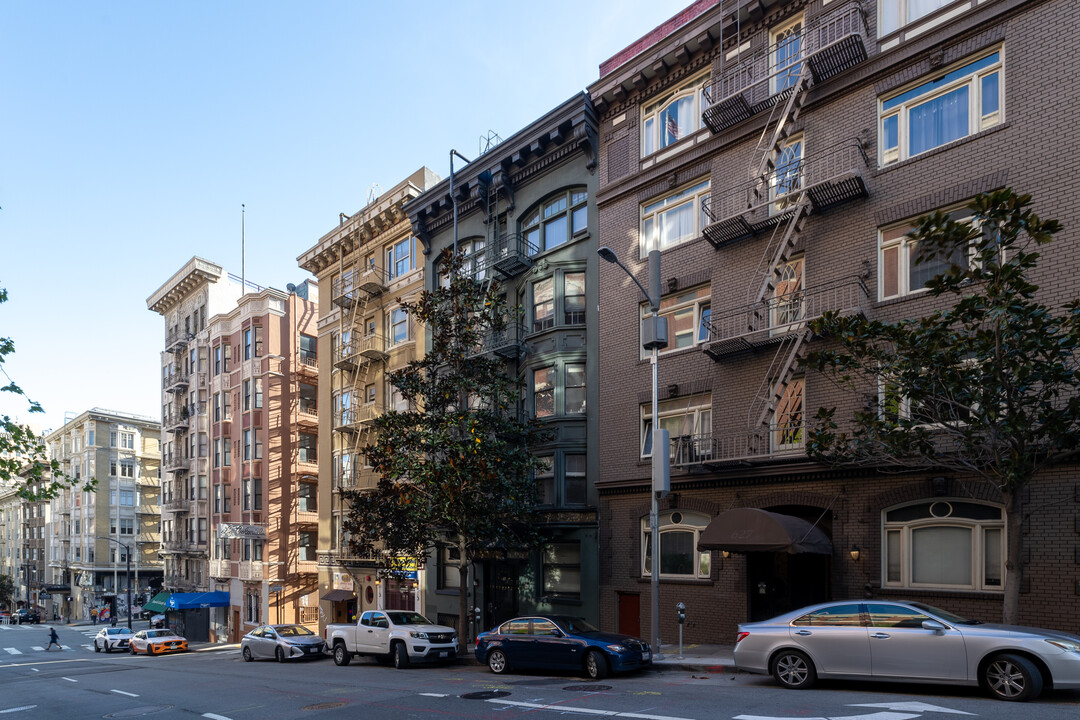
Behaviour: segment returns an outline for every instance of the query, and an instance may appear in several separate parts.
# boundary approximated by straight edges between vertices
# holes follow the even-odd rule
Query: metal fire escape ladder
[[[763,192],[766,196],[768,192],[768,178],[775,169],[775,164],[791,133],[791,126],[796,121],[807,98],[812,81],[809,63],[803,58],[797,80],[793,86],[784,91],[789,94],[782,106],[779,102],[775,103],[752,155],[752,163],[750,169],[750,179],[754,184],[751,206],[762,202]],[[777,109],[782,108],[778,116]],[[769,132],[770,125],[774,129]]]
[[[784,266],[791,256],[810,210],[810,201],[805,192],[800,192],[789,211],[790,217],[775,226],[752,278],[763,277],[760,286],[752,283],[748,290],[748,300],[753,310],[748,317],[750,323],[749,332],[768,327],[769,321],[768,314],[769,304],[783,271]]]
[[[809,348],[808,341],[811,335],[810,329],[804,326],[797,331],[784,337],[781,341],[770,365],[750,407],[747,418],[751,436],[752,449],[755,454],[767,453],[771,429],[771,421],[779,404],[785,393],[799,364],[805,357]]]

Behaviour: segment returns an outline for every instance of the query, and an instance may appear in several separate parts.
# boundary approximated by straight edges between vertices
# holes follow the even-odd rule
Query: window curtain
[[[911,109],[909,115],[910,138],[909,147],[909,155],[913,156],[967,135],[969,131],[969,86],[966,85]]]
[[[660,224],[660,240],[659,245],[661,249],[678,243],[693,236],[694,230],[694,203],[690,201],[666,211],[659,216]]]
[[[970,528],[954,527],[929,527],[912,530],[912,579],[914,583],[925,584],[956,585],[970,585],[972,581],[971,565],[972,553],[972,533]]]

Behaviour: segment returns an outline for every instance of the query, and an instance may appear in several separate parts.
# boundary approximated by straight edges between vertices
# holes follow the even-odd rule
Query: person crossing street
[[[55,644],[59,651],[63,649],[59,642],[59,639],[55,629],[51,627],[50,630],[50,638],[48,646],[44,649],[47,651],[52,649],[50,648]]]

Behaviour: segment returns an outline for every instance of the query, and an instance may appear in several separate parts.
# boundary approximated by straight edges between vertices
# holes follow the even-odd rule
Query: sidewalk
[[[698,672],[725,673],[734,673],[739,671],[734,667],[733,655],[734,646],[730,645],[710,644],[685,644],[682,649],[682,655],[679,654],[679,644],[662,644],[660,653],[654,659],[654,669],[677,669]]]

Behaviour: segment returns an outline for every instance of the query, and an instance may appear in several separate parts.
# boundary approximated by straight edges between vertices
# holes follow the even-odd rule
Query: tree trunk
[[[469,605],[468,594],[471,580],[469,571],[470,561],[463,538],[458,538],[460,564],[459,571],[459,639],[461,652],[465,653],[471,639],[469,635]]]
[[[1022,537],[1023,507],[1019,490],[1003,492],[1006,518],[1006,539],[1007,537],[1002,620],[1004,624],[1019,624],[1019,600],[1022,569]]]

